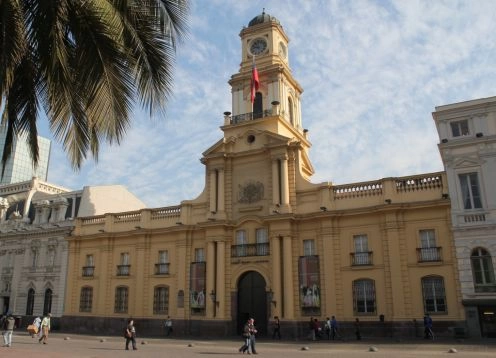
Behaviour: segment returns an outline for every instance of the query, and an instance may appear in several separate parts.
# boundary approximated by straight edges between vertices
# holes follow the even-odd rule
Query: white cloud
[[[496,2],[488,0],[467,1],[310,1],[256,0],[252,1],[194,0],[192,9],[190,37],[179,47],[173,96],[164,119],[150,120],[138,110],[132,128],[120,147],[102,147],[98,164],[88,160],[79,173],[73,173],[59,146],[53,149],[49,178],[52,182],[76,189],[86,185],[123,184],[149,205],[155,207],[179,204],[181,200],[193,199],[202,192],[204,184],[204,166],[199,162],[200,154],[221,138],[222,113],[231,107],[231,94],[227,81],[240,67],[240,29],[264,9],[278,19],[290,38],[289,57],[293,74],[305,90],[302,97],[303,126],[309,129],[309,137],[313,144],[309,155],[316,170],[313,182],[333,181],[340,184],[443,170],[437,147],[438,138],[431,114],[437,106],[496,94],[496,46],[494,41]]]

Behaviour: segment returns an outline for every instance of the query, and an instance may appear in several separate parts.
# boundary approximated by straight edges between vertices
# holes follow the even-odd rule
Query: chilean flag
[[[251,100],[252,104],[254,103],[256,91],[259,89],[259,78],[257,69],[255,63],[255,58],[253,57],[252,75],[251,80]]]

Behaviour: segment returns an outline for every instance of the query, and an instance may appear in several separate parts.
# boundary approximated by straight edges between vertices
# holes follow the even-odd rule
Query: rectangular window
[[[130,274],[130,260],[129,253],[125,252],[120,254],[120,262],[121,264],[117,266],[117,275],[120,276],[129,276]]]
[[[169,272],[169,262],[168,251],[164,250],[158,252],[158,263],[154,266],[156,266],[156,274],[168,274]]]
[[[425,312],[431,313],[435,313],[437,312],[442,313],[447,312],[446,303],[445,291],[444,286],[444,282],[442,277],[428,277],[422,279],[422,286]]]
[[[128,288],[126,287],[117,287],[115,293],[115,301],[114,312],[117,313],[127,313],[128,307]]]
[[[129,259],[129,253],[125,252],[126,253],[121,253],[120,258],[121,265],[129,265],[130,260]]]
[[[353,289],[354,307],[355,313],[367,314],[370,313],[375,313],[376,309],[375,288],[374,281],[369,279],[364,279],[362,280],[357,280],[353,282]]]
[[[354,256],[353,265],[368,265],[371,263],[368,246],[368,239],[367,235],[361,234],[363,235],[357,235],[353,236],[354,246],[355,251]]]
[[[247,256],[247,246],[246,248],[247,242],[247,238],[246,231],[244,230],[237,230],[236,233],[236,242],[237,248],[236,246],[237,253],[237,257],[242,257]]]
[[[90,255],[86,255],[86,262],[85,266],[93,267],[94,265],[94,257],[91,253]]]
[[[320,273],[319,256],[304,256],[299,258],[299,270],[300,304],[305,313],[310,314],[319,312],[321,300],[320,295]]]
[[[82,289],[81,287],[80,300],[80,306],[79,311],[82,312],[91,312],[92,308],[92,299],[93,289],[90,287],[83,287]]]
[[[196,248],[195,251],[195,262],[205,262],[205,256],[204,249],[202,248]]]
[[[419,261],[440,261],[440,252],[436,244],[435,230],[429,229],[427,230],[419,230],[420,240]]]
[[[304,256],[311,256],[316,255],[315,242],[315,240],[303,240],[303,246]]]
[[[476,172],[471,173],[459,174],[459,177],[463,201],[464,209],[475,209],[482,208],[482,206],[478,176]]]
[[[453,137],[457,137],[469,135],[469,129],[468,120],[461,120],[459,121],[454,121],[450,123],[452,134]]]
[[[256,246],[257,256],[261,256],[268,255],[269,253],[268,235],[267,230],[266,228],[257,228],[256,231]]]

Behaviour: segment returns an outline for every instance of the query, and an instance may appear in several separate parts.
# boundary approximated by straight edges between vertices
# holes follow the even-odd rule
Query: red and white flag
[[[259,78],[257,69],[255,63],[255,57],[253,56],[252,74],[251,81],[251,100],[252,104],[254,103],[256,92],[259,88]]]

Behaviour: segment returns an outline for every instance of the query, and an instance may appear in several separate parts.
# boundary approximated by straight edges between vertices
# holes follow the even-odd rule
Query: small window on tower
[[[470,134],[469,129],[468,120],[461,120],[459,121],[455,121],[450,123],[451,128],[452,132],[452,136],[455,137],[465,136]]]

